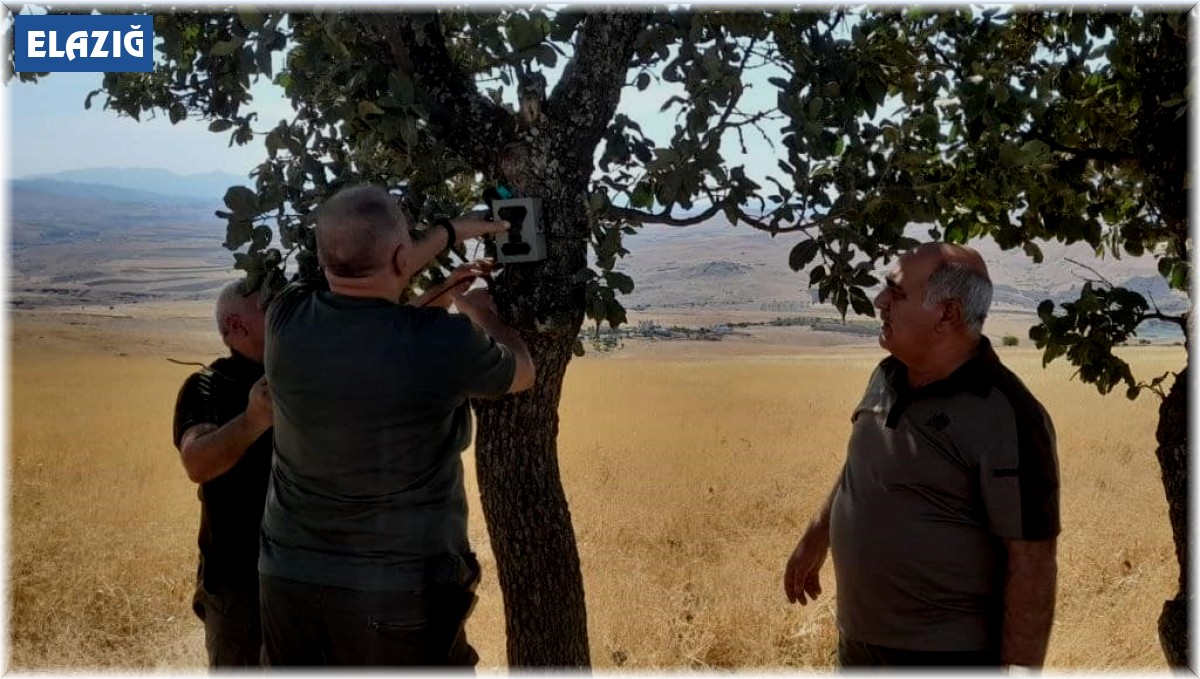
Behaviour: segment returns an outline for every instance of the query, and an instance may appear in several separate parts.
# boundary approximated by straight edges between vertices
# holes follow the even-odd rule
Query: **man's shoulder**
[[[1036,412],[1045,414],[1046,410],[1044,406],[1015,372],[1014,372],[998,360],[992,365],[991,385],[993,389],[992,394],[1006,401],[1016,412]]]
[[[218,358],[187,377],[181,387],[179,396],[181,400],[188,397],[195,398],[213,398],[217,397],[236,382],[230,375],[231,369],[231,358]]]
[[[304,278],[290,283],[271,296],[266,308],[266,316],[268,327],[275,326],[293,313],[297,306],[312,298],[320,291],[325,289],[319,280]]]

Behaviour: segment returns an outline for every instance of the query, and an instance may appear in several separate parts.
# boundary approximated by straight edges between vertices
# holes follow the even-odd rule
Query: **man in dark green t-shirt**
[[[1056,539],[1060,529],[1058,468],[1054,429],[1048,413],[1014,374],[1002,365],[982,331],[993,291],[984,262],[973,249],[930,242],[901,257],[876,300],[883,322],[879,343],[892,355],[879,363],[853,416],[847,459],[833,491],[804,534],[786,566],[785,589],[790,600],[802,603],[820,594],[819,571],[831,548],[837,584],[838,658],[840,665],[1040,667],[1044,660],[1053,619],[1056,579]]]
[[[265,366],[275,406],[275,458],[262,528],[260,569],[265,656],[269,665],[472,665],[478,660],[462,633],[479,570],[467,540],[467,511],[461,454],[472,438],[469,398],[497,397],[531,387],[535,368],[521,336],[502,322],[485,289],[464,291],[480,268],[468,267],[455,273],[438,302],[454,301],[458,315],[439,307],[397,304],[411,277],[453,241],[503,231],[507,225],[466,218],[415,242],[408,235],[408,222],[393,197],[377,187],[353,187],[335,194],[318,211],[316,234],[320,261],[330,290],[293,285],[273,300],[268,312]]]

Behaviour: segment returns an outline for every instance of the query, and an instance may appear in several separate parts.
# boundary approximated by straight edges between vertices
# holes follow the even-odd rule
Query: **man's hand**
[[[261,432],[272,426],[273,420],[273,410],[270,389],[265,375],[252,386],[249,395],[249,400],[245,412],[245,416],[249,424]]]
[[[485,288],[469,289],[454,297],[454,302],[459,312],[465,315],[478,325],[487,329],[499,318],[499,313],[489,291]]]
[[[815,600],[821,592],[819,573],[829,551],[829,538],[827,525],[823,530],[815,525],[809,527],[797,545],[787,563],[784,580],[785,589],[789,602],[794,603],[798,601],[802,606],[807,603],[806,594],[809,599]]]
[[[189,478],[196,483],[206,483],[225,473],[237,463],[251,446],[273,424],[273,410],[270,390],[265,375],[249,389],[247,408],[240,414],[224,424],[219,426],[214,423],[200,423],[192,426],[183,433],[179,447],[182,461]]]
[[[455,304],[460,312],[490,335],[496,341],[512,351],[516,359],[516,369],[508,393],[523,391],[533,386],[536,379],[536,369],[527,345],[518,332],[506,324],[502,319],[488,289],[484,288],[474,288],[455,297]]]
[[[414,306],[421,307],[434,307],[447,308],[454,302],[456,298],[464,293],[476,279],[487,277],[493,269],[494,265],[490,260],[480,259],[456,267],[450,274],[445,281],[429,289],[410,303]]]
[[[510,223],[504,220],[494,221],[487,221],[484,216],[488,213],[469,213],[452,221],[457,237],[457,244],[473,238],[502,233],[510,229]]]

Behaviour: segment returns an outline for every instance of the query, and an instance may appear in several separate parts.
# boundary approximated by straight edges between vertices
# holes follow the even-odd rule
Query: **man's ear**
[[[409,256],[411,252],[411,248],[405,246],[404,242],[399,242],[392,254],[391,261],[394,274],[398,277],[403,278],[409,269]]]
[[[942,328],[946,330],[953,330],[958,328],[964,324],[964,316],[962,304],[957,300],[952,299],[942,302],[942,314],[938,324]]]

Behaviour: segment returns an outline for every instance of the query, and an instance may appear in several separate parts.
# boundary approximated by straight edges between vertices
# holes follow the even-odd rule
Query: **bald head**
[[[261,295],[257,292],[248,291],[244,280],[238,280],[224,286],[218,296],[215,315],[217,326],[223,341],[227,346],[250,359],[261,362],[263,354],[264,334],[264,312],[261,302]]]
[[[221,290],[218,297],[215,316],[219,331],[223,334],[226,333],[228,320],[231,315],[241,314],[257,305],[257,295],[248,294],[244,279],[227,283]]]
[[[920,245],[907,255],[921,260],[929,267],[930,273],[926,281],[923,302],[926,307],[933,307],[947,300],[955,300],[962,306],[963,320],[970,335],[974,337],[981,335],[984,321],[987,317],[992,299],[992,286],[986,265],[980,254],[972,248],[956,244],[932,242]]]
[[[340,278],[365,278],[389,268],[396,247],[401,244],[406,234],[407,220],[395,198],[382,189],[374,186],[357,186],[341,190],[322,205],[317,214],[316,235],[319,262],[327,274]]]
[[[986,264],[980,254],[973,248],[957,244],[937,242],[928,242],[920,245],[910,251],[909,256],[930,258],[934,265],[935,270],[942,265],[954,265],[969,268],[985,279],[990,280]]]

